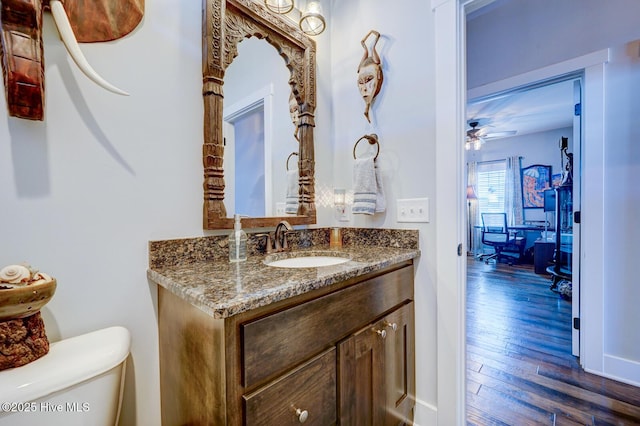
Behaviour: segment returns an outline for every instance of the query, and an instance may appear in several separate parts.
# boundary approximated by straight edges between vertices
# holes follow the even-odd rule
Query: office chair
[[[497,263],[502,259],[507,261],[511,265],[522,258],[525,244],[525,237],[518,236],[516,232],[510,231],[507,225],[507,220],[506,213],[482,213],[482,244],[493,247],[495,252],[489,255],[483,255],[482,258],[487,265],[490,259],[495,259]]]

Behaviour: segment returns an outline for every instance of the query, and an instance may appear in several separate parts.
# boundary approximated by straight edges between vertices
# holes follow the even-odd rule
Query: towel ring
[[[374,145],[374,143],[377,147],[377,151],[376,154],[374,158],[374,162],[376,160],[378,156],[380,151],[380,147],[377,134],[373,134],[369,135],[365,135],[358,139],[355,144],[353,150],[353,156],[355,160],[356,158],[356,149],[358,144],[361,140],[366,139],[370,143],[368,144]]]
[[[288,157],[286,161],[286,170],[289,171],[289,161],[292,156],[298,156],[298,153],[296,152],[292,152]]]

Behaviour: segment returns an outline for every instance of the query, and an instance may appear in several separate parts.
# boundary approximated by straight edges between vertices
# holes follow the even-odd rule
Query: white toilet
[[[130,332],[124,327],[111,327],[79,336],[51,343],[49,354],[21,367],[0,371],[0,426],[64,425],[111,426],[117,425],[119,416],[124,382],[125,362],[130,350]]]

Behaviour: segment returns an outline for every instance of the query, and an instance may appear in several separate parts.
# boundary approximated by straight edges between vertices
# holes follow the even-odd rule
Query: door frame
[[[437,367],[438,425],[465,425],[465,366],[466,362],[465,347],[466,256],[462,256],[466,232],[464,161],[465,110],[466,106],[465,8],[471,5],[477,6],[487,0],[430,0],[434,14],[435,52],[436,141],[436,191],[438,198],[435,209],[437,222],[436,233],[437,343]],[[586,371],[602,374],[604,354],[603,329],[603,267],[602,263],[604,234],[604,69],[609,57],[608,49],[534,71],[547,73],[551,76],[584,69],[584,103],[590,106],[583,109],[582,172],[582,211],[590,213],[582,215],[582,225],[588,224],[589,233],[584,232],[588,226],[582,226],[580,274],[582,278],[581,307],[590,314],[581,321],[581,361]],[[502,81],[510,83],[502,89],[522,85],[522,77],[531,78],[531,72]],[[587,253],[591,262],[585,262]],[[451,164],[455,167],[437,166]]]
[[[474,89],[468,90],[466,104],[479,100],[486,101],[514,93],[522,92],[552,85],[561,82],[572,81],[573,85],[572,101],[575,105],[580,103],[580,111],[583,106],[584,68],[548,77],[548,73],[553,73],[558,67],[551,70],[539,69],[529,73],[526,77],[517,79],[523,85],[492,92],[491,91],[504,86],[501,81]],[[581,175],[582,171],[581,162],[583,123],[581,111],[578,115],[573,115],[572,132],[573,176],[572,194],[574,211],[581,211],[581,188],[582,182]],[[580,321],[580,256],[572,256],[572,319]],[[581,224],[576,221],[573,225],[573,239],[572,247],[573,253],[580,253]],[[580,347],[581,329],[572,327],[572,355],[580,357]],[[568,65],[568,69],[575,67],[573,63]],[[541,80],[536,79],[543,76]]]
[[[223,116],[223,125],[231,125],[240,118],[259,108],[263,108],[264,138],[264,188],[265,216],[271,216],[275,213],[273,207],[272,172],[273,120],[273,105],[274,89],[273,84],[269,84],[239,100],[234,104],[224,107]],[[224,164],[229,165],[235,162],[235,147],[225,143]],[[231,166],[231,171],[235,173],[235,166]],[[231,187],[232,183],[227,182],[227,187]],[[228,179],[234,174],[230,172]],[[235,193],[233,199],[235,205]]]

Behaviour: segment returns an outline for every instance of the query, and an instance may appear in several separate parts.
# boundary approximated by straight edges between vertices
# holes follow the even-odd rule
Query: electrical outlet
[[[349,222],[350,220],[349,216],[350,212],[350,206],[346,205],[341,205],[343,206],[336,206],[335,209],[335,215],[339,222]]]
[[[429,223],[429,198],[414,198],[412,199],[397,199],[397,222]]]
[[[276,216],[285,216],[285,208],[286,204],[283,202],[277,202],[276,205]]]

